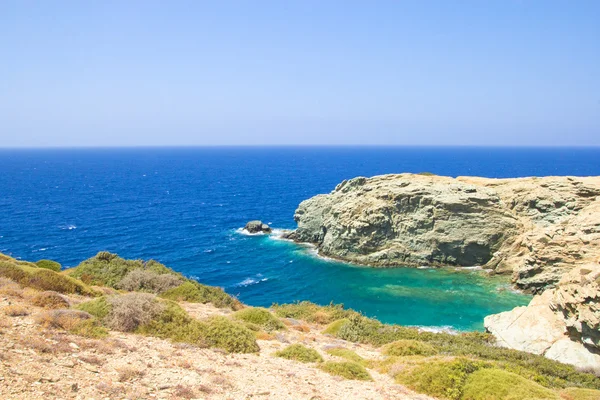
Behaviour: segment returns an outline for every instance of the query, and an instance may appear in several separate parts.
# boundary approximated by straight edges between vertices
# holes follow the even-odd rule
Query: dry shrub
[[[110,382],[101,382],[96,385],[97,389],[102,392],[110,395],[117,396],[124,394],[124,388],[117,386],[114,385]]]
[[[309,331],[310,333],[310,328],[308,325],[304,324],[299,324],[301,325],[296,325],[292,326],[292,329],[302,332],[308,333]]]
[[[19,316],[24,316],[29,315],[29,311],[24,307],[20,305],[10,305],[3,308],[4,313],[8,316],[14,317]]]
[[[84,321],[91,320],[93,317],[87,312],[76,310],[66,310],[62,309],[58,310],[46,311],[36,316],[36,322],[47,328],[58,328],[66,330],[71,330],[75,329]]]
[[[131,381],[132,380],[143,377],[146,373],[144,370],[126,366],[121,368],[117,369],[118,375],[118,381],[121,382]]]
[[[129,291],[142,291],[154,293],[161,293],[181,285],[183,282],[181,278],[175,275],[167,273],[165,274],[159,274],[151,270],[143,269],[134,269],[127,274],[117,285],[118,288]]]
[[[201,392],[207,394],[208,394],[212,393],[212,389],[210,386],[202,384],[198,384],[196,388]]]
[[[142,293],[130,293],[125,295],[109,297],[108,301],[112,307],[110,312],[106,319],[106,324],[112,329],[125,332],[131,332],[136,330],[139,326],[147,324],[157,316],[164,310],[164,306],[157,301],[154,295]]]
[[[60,294],[56,292],[52,291],[47,291],[36,294],[32,299],[32,304],[41,307],[51,309],[60,309],[69,308],[70,304],[67,298]]]
[[[0,294],[3,295],[19,298],[23,298],[23,292],[21,286],[15,282],[11,279],[0,276]]]
[[[186,369],[191,369],[193,368],[193,364],[187,359],[183,360],[181,360],[176,364],[180,367]]]
[[[275,338],[275,336],[269,333],[262,331],[260,331],[255,333],[255,336],[257,340],[274,340]]]
[[[52,353],[56,353],[58,349],[56,346],[50,343],[41,337],[33,336],[21,341],[21,344],[26,347],[33,349],[40,353],[45,353],[47,354]]]
[[[230,380],[226,377],[222,375],[218,375],[212,378],[212,382],[213,384],[225,389],[229,389],[233,388],[233,385]]]
[[[185,399],[192,399],[196,397],[196,394],[192,387],[191,387],[187,385],[182,385],[180,384],[174,387],[174,396]]]

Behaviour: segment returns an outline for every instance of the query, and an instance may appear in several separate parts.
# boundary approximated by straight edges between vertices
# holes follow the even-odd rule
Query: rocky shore
[[[322,255],[340,260],[378,267],[409,266],[481,266],[492,273],[510,274],[515,287],[536,294],[530,305],[486,318],[485,327],[496,336],[499,345],[546,356],[553,359],[600,371],[599,325],[600,313],[600,289],[598,284],[600,272],[600,177],[557,177],[501,179],[470,177],[451,178],[425,174],[397,174],[368,178],[360,177],[341,182],[330,194],[318,195],[302,202],[294,214],[298,228],[285,236],[290,239],[314,244]]]

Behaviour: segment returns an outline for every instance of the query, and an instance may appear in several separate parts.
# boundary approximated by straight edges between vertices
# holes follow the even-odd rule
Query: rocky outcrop
[[[600,264],[579,266],[563,276],[556,288],[548,290],[532,299],[531,303],[525,307],[518,307],[510,311],[488,316],[484,322],[486,329],[495,336],[499,345],[536,354],[542,354],[549,358],[600,373]]]
[[[271,233],[271,229],[269,225],[265,224],[261,221],[257,220],[252,220],[254,221],[250,221],[245,225],[244,229],[249,233],[255,234],[256,233]]]
[[[594,261],[600,257],[600,178],[554,177],[537,178],[495,179],[468,177],[453,178],[427,175],[402,174],[377,176],[372,178],[361,177],[342,182],[329,194],[316,196],[301,203],[294,216],[299,228],[289,237],[297,241],[314,243],[322,255],[347,261],[376,266],[460,265],[465,266],[481,265],[498,273],[511,273],[516,287],[537,293],[554,286],[563,274],[574,267]]]

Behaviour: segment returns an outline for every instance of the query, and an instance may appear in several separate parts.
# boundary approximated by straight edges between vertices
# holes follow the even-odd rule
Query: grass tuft
[[[483,369],[476,371],[470,375],[466,381],[463,391],[462,400],[520,400],[524,399],[531,400],[542,400],[561,399],[558,395],[552,391],[534,382],[512,373],[498,369],[493,368],[491,369]]]
[[[399,340],[388,344],[383,347],[382,352],[384,355],[391,356],[409,356],[413,355],[430,356],[438,353],[434,347],[427,343],[415,340]]]
[[[43,259],[36,262],[35,264],[40,268],[48,269],[57,272],[61,271],[61,264],[55,261]]]
[[[292,318],[306,321],[310,323],[327,324],[339,319],[346,318],[350,316],[361,315],[355,311],[344,309],[343,305],[339,305],[331,304],[327,306],[320,306],[314,303],[307,301],[304,301],[296,303],[279,305],[275,303],[272,307],[275,311],[276,315],[283,318]]]
[[[349,349],[339,347],[337,348],[333,348],[326,350],[328,354],[346,359],[350,361],[355,361],[353,362],[361,363],[365,361],[365,359],[357,354],[357,353]]]
[[[233,316],[234,318],[257,326],[268,333],[276,330],[281,330],[285,329],[285,325],[275,316],[271,312],[264,308],[256,307],[248,307],[236,312]]]
[[[275,355],[282,358],[293,360],[305,363],[318,362],[322,362],[323,360],[322,356],[315,350],[307,347],[301,344],[292,344],[284,349],[276,352]]]
[[[325,362],[319,367],[324,371],[332,375],[340,376],[346,379],[355,380],[359,380],[368,381],[372,380],[371,376],[363,366],[355,362],[349,361],[344,362]]]
[[[50,309],[62,309],[70,307],[70,303],[67,298],[60,294],[56,292],[52,291],[45,291],[35,295],[31,300],[32,304],[36,306],[45,308]]]

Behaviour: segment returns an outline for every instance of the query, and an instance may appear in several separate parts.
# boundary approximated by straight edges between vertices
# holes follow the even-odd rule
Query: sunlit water
[[[529,297],[511,291],[506,281],[488,277],[475,271],[397,268],[393,269],[374,269],[319,259],[312,249],[266,236],[245,236],[238,231],[250,219],[261,219],[277,228],[294,228],[293,213],[299,202],[316,194],[330,192],[342,179],[390,173],[427,171],[443,175],[478,175],[492,177],[507,177],[537,175],[596,175],[600,173],[600,149],[386,148],[193,148],[188,149],[56,150],[0,150],[0,251],[28,260],[55,259],[66,266],[72,266],[102,250],[109,250],[127,258],[154,258],[183,273],[208,284],[221,286],[247,304],[267,306],[271,304],[305,300],[326,304],[330,302],[341,303],[384,321],[403,324],[461,329],[482,329],[483,316],[528,303]]]

